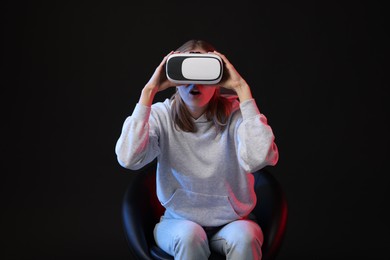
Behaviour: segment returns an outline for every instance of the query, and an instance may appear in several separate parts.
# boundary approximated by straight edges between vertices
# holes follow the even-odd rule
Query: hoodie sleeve
[[[278,148],[274,140],[275,138],[272,129],[267,123],[267,119],[259,110],[254,99],[250,99],[240,103],[240,109],[242,117],[242,121],[238,125],[236,137],[238,159],[240,164],[244,169],[244,171],[253,172],[269,165],[275,166],[279,158]]]
[[[115,150],[119,164],[123,167],[133,170],[137,170],[141,168],[152,161],[157,157],[160,152],[158,141],[157,126],[156,121],[151,115],[151,108],[138,103],[137,103],[131,116],[127,117],[123,125],[120,136],[116,143]]]

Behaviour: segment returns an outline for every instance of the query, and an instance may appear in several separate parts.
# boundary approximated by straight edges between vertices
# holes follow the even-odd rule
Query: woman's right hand
[[[166,76],[165,69],[165,64],[170,54],[174,53],[172,50],[170,53],[165,56],[159,65],[155,70],[152,76],[149,80],[145,86],[145,88],[153,89],[156,92],[162,91],[170,87],[174,87],[173,83],[168,80]]]
[[[171,82],[170,82],[166,76],[165,69],[165,64],[169,55],[175,52],[171,51],[170,53],[166,55],[158,66],[155,70],[153,74],[143,89],[141,95],[139,102],[140,103],[147,106],[151,106],[152,103],[155,95],[157,92],[162,91],[170,87],[174,87],[175,85]]]

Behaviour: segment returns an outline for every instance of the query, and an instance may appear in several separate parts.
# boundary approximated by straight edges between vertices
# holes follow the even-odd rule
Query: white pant
[[[260,260],[262,257],[261,247],[263,242],[263,234],[259,225],[255,222],[251,220],[240,220],[234,221],[225,225],[219,229],[213,230],[205,229],[196,223],[187,220],[173,219],[162,217],[160,222],[155,226],[154,233],[155,240],[158,246],[178,260],[197,260],[208,259],[210,253],[210,249],[226,256],[226,259],[233,260]]]

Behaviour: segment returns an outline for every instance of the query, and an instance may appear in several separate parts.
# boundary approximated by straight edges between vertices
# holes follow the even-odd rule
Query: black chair
[[[122,219],[125,236],[131,253],[136,259],[145,260],[171,260],[174,258],[166,253],[155,244],[153,233],[154,226],[159,220],[164,211],[156,196],[156,187],[155,178],[156,164],[155,162],[146,166],[133,176],[128,186],[123,199],[122,212]],[[287,202],[284,193],[280,184],[272,174],[265,168],[253,173],[255,177],[255,188],[258,201],[253,213],[262,229],[264,236],[264,242],[262,248],[263,256],[262,260],[270,260],[275,259],[281,246],[285,233],[287,221]],[[220,255],[213,251],[209,259],[225,259],[225,257]]]

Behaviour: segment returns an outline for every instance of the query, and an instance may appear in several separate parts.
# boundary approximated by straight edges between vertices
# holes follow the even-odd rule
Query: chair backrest
[[[168,256],[154,256],[160,252],[155,252],[156,247],[153,236],[153,230],[155,225],[165,210],[158,200],[156,194],[156,184],[155,180],[156,164],[152,163],[133,175],[123,199],[122,216],[122,221],[125,235],[129,248],[133,255],[142,260],[163,259],[174,259]],[[259,224],[262,228],[264,236],[264,241],[262,249],[263,253],[263,260],[268,260],[275,259],[282,243],[286,228],[287,220],[287,202],[282,187],[273,175],[265,168],[254,173],[255,179],[255,189],[258,200],[258,202],[253,212],[256,217]]]
[[[129,248],[133,255],[139,259],[151,260],[154,259],[150,254],[150,247],[154,244],[153,231],[154,226],[159,220],[159,216],[162,216],[164,210],[162,206],[158,201],[156,194],[155,174],[156,166],[157,165],[153,164],[143,168],[139,173],[134,173],[124,195],[122,207],[122,221],[125,235]]]
[[[258,201],[253,212],[257,219],[257,221],[261,227],[264,235],[264,241],[262,246],[263,260],[271,259],[275,259],[279,251],[283,241],[286,230],[288,214],[288,210],[286,197],[282,187],[278,181],[266,167],[253,173],[255,178],[255,190]]]

